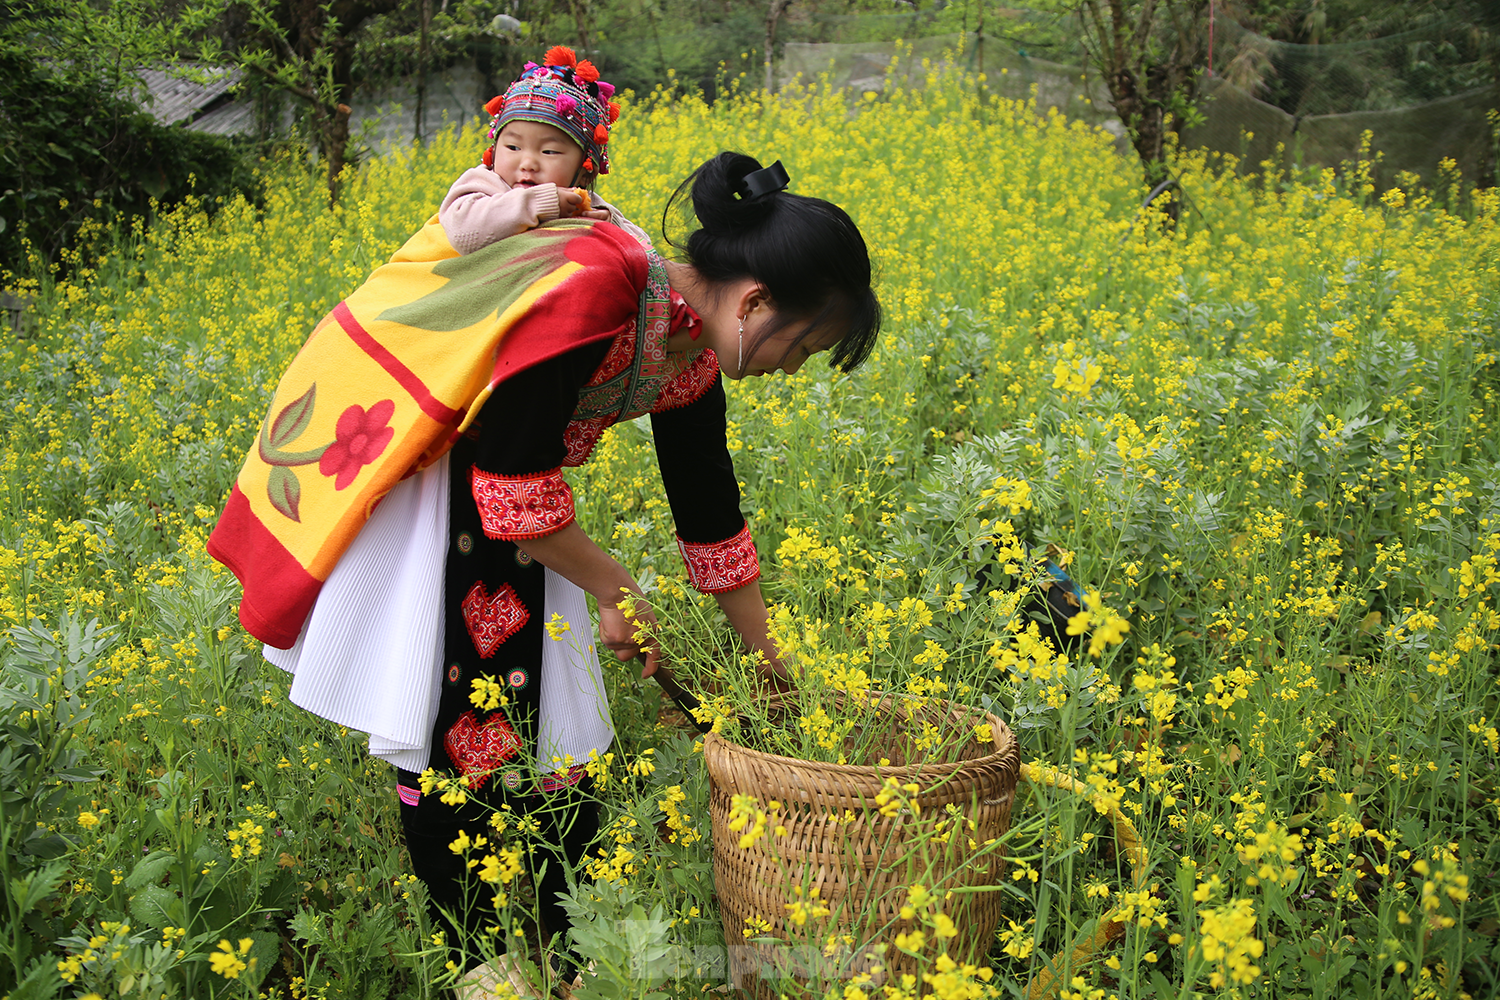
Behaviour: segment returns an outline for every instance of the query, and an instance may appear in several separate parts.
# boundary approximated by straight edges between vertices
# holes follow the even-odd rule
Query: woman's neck
[[[704,305],[705,292],[702,278],[691,265],[669,260],[664,262],[670,287],[680,295],[696,311],[700,311],[700,307]]]
[[[693,311],[701,316],[708,303],[708,297],[702,278],[691,265],[669,260],[665,262],[669,285]],[[667,346],[668,352],[679,352],[701,349],[704,345],[695,341],[684,331],[678,331],[669,337]]]

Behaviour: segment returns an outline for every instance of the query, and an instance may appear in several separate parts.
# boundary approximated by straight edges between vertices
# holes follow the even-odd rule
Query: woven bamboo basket
[[[730,959],[730,981],[760,1000],[774,1000],[796,982],[841,980],[877,967],[876,984],[917,972],[916,959],[896,950],[893,939],[914,926],[899,916],[911,883],[924,882],[959,932],[947,945],[955,961],[982,961],[1002,912],[999,890],[961,891],[968,888],[1001,884],[1005,857],[999,848],[971,849],[1007,833],[1020,764],[1015,736],[998,717],[949,702],[876,693],[880,732],[871,734],[876,758],[889,758],[890,766],[860,766],[806,761],[755,751],[709,733],[703,751],[709,772],[715,882]],[[971,733],[977,723],[989,723],[994,745],[962,740],[956,763],[924,763],[909,734],[925,720],[947,733]],[[745,849],[740,847],[741,833],[729,829],[732,798],[737,795],[754,795],[764,810],[773,799],[782,806],[769,817],[765,835]],[[889,777],[919,786],[917,814],[882,815],[875,799]],[[797,927],[787,905],[810,899],[813,889],[831,916]],[[946,842],[924,835],[937,819],[948,817],[951,804],[960,816]],[[756,921],[751,937],[774,936],[784,944],[751,943],[744,932]],[[833,957],[821,951],[831,933],[841,936]],[[781,704],[771,699],[773,720]]]

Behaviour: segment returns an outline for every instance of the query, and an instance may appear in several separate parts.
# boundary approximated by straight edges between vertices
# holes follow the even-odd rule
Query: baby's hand
[[[557,192],[559,207],[559,217],[566,218],[579,216],[588,212],[592,208],[588,190],[581,188],[558,187]]]

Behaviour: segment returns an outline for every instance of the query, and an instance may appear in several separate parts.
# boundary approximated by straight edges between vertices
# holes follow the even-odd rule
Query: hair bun
[[[692,204],[699,223],[712,233],[750,228],[769,217],[774,208],[774,198],[740,198],[746,176],[762,169],[762,164],[752,156],[733,152],[723,152],[703,164],[697,172],[692,185]]]

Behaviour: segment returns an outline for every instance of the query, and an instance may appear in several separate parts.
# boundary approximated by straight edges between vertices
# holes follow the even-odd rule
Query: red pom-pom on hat
[[[605,125],[600,124],[595,127],[593,135],[595,142],[602,146],[608,143],[609,137],[608,129]]]
[[[489,100],[483,107],[486,113],[492,116],[498,113],[504,105],[505,99],[503,95],[497,95]]]
[[[586,158],[581,165],[581,169],[586,172],[593,172],[594,168],[594,161],[590,158]]]
[[[485,167],[493,169],[494,157],[494,146],[485,149],[482,158],[482,162]]]
[[[614,124],[620,116],[621,112],[621,108],[619,104],[612,102],[608,103],[608,119],[610,124]]]
[[[600,74],[597,68],[588,60],[583,60],[578,62],[575,71],[575,79],[579,80],[585,83],[596,82],[599,78]]]
[[[554,46],[545,53],[543,60],[543,65],[549,65],[573,67],[577,64],[576,54],[571,48],[564,46]]]

